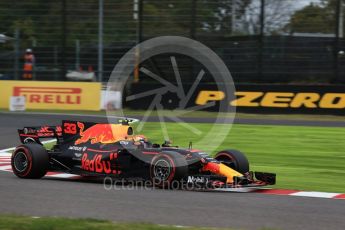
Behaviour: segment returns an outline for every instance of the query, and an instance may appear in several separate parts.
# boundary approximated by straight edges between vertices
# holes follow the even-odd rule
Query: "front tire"
[[[44,177],[47,172],[49,165],[49,157],[47,152],[45,148],[41,145],[34,143],[26,144],[17,147],[14,151],[11,158],[11,164],[14,174],[20,178],[34,179],[38,179]]]
[[[224,150],[222,151],[217,153],[215,157],[215,159],[230,167],[238,172],[242,173],[243,174],[249,172],[249,163],[247,157],[242,152],[235,150]]]
[[[181,184],[181,179],[187,176],[188,172],[188,167],[186,159],[180,154],[176,152],[163,152],[154,157],[151,162],[150,171],[150,178],[154,186],[161,188],[178,188]]]

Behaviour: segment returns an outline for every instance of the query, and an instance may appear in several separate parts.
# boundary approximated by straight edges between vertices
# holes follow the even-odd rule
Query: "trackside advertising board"
[[[0,103],[0,108],[9,109],[10,98],[13,96],[25,96],[26,100],[26,109],[36,109],[69,110],[100,110],[100,99],[101,83],[71,82],[60,82],[38,81],[0,81],[0,90],[1,94]]]
[[[219,107],[219,102],[225,102],[229,107],[236,106],[237,112],[266,113],[297,113],[320,114],[334,114],[345,115],[345,85],[302,85],[246,84],[235,84],[236,90],[235,95],[227,95],[223,90],[219,90],[215,84],[199,84],[190,98],[187,104],[186,108],[191,108],[197,106],[202,106],[215,101],[215,106],[204,109],[210,111],[218,111]],[[161,100],[160,102],[164,108],[177,109],[185,109],[178,107],[180,98],[176,95],[172,95],[170,91],[167,95],[162,95],[162,99],[166,97],[170,100]],[[146,98],[138,99],[128,102],[124,105],[134,109],[145,109],[149,107],[153,98]],[[138,84],[133,84],[130,91],[132,95],[162,87],[162,85]],[[192,86],[185,85],[185,91],[188,91]],[[171,108],[171,105],[176,105],[176,108]],[[171,101],[178,100],[175,102]]]

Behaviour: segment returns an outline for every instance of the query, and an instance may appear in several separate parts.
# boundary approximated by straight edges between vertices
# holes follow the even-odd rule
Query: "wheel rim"
[[[17,152],[17,153],[14,157],[13,161],[15,169],[19,172],[23,172],[27,169],[28,165],[29,164],[28,159],[25,153],[23,152]]]
[[[159,180],[162,181],[166,181],[169,177],[171,172],[171,168],[169,162],[168,162],[164,159],[159,159],[154,165],[154,177]]]

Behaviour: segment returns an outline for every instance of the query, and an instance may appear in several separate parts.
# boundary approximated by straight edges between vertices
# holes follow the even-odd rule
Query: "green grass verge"
[[[258,114],[240,113],[236,113],[236,118],[249,119],[277,120],[297,120],[320,121],[345,121],[345,116],[327,115],[298,114]],[[193,117],[217,117],[218,115],[221,117],[234,117],[234,113],[219,113],[203,111],[186,111],[188,110],[181,111],[177,111],[163,110],[159,112],[165,116]],[[71,114],[96,115],[106,115],[106,111],[91,111],[69,110],[28,110],[25,112],[48,113]],[[116,111],[113,112],[115,116],[122,116],[124,115],[128,117],[135,116],[142,116],[147,111],[139,110],[135,110],[126,109],[122,110]],[[151,116],[157,116],[157,112],[153,110]],[[0,112],[8,112],[8,110],[0,109]]]
[[[19,216],[0,216],[0,229],[13,230],[57,230],[61,229],[76,230],[88,229],[89,230],[148,230],[174,230],[181,229],[181,227],[156,225],[152,224],[144,223],[116,223],[108,221],[91,219],[75,219],[52,217],[44,217],[38,218]],[[206,228],[186,227],[185,229],[191,230],[202,229],[206,230],[210,229],[216,230],[216,228]]]
[[[343,183],[345,176],[345,128],[307,127],[283,126],[239,125],[233,125],[231,132],[227,136],[222,145],[217,148],[217,150],[230,149],[237,149],[245,153],[249,159],[252,170],[261,171],[273,172],[277,173],[277,188],[308,190],[334,192],[345,192],[345,183]],[[173,141],[173,143],[182,147],[188,147],[189,140],[198,143],[199,137],[177,123],[165,123],[169,132],[169,136]],[[159,123],[146,123],[142,132],[154,142],[162,143],[163,135]],[[212,147],[212,140],[197,144],[192,147],[207,151]],[[212,124],[189,124],[205,133],[210,130]]]

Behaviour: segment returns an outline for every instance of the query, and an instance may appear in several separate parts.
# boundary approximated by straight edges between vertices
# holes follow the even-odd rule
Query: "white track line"
[[[11,147],[13,148],[9,148],[0,150],[0,153],[6,153],[15,149],[15,147]]]
[[[7,171],[11,169],[11,165],[8,165],[4,166],[0,166],[0,171]]]
[[[302,191],[298,192],[290,194],[290,196],[294,196],[307,197],[324,198],[333,198],[339,195],[341,195],[340,193],[336,193],[320,192],[311,192]]]
[[[62,178],[67,178],[76,177],[80,177],[79,175],[73,174],[61,173],[57,173],[59,174],[50,175],[46,175],[47,177]]]

